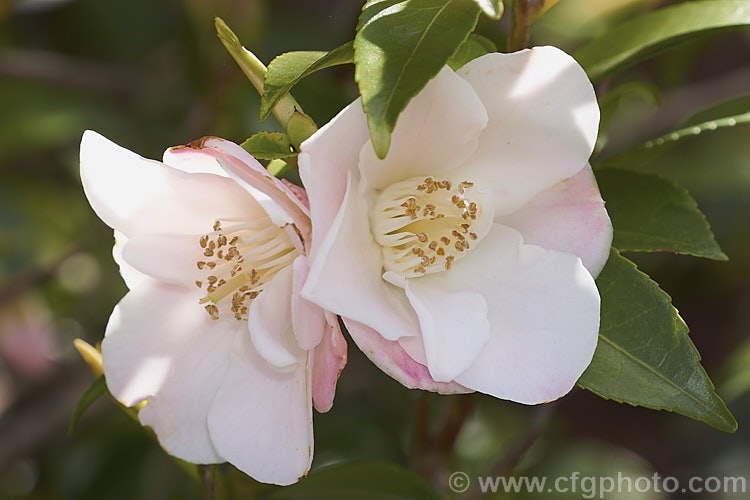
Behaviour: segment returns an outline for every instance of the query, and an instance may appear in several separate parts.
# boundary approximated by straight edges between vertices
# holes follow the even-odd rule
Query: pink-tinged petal
[[[361,149],[359,161],[359,167],[367,189],[380,190],[395,182],[418,176],[449,176],[452,171],[463,164],[476,149],[481,132],[487,124],[488,118],[482,102],[469,84],[446,66],[412,100],[399,117],[391,138],[390,148],[385,159],[378,159],[369,140]]]
[[[318,346],[323,338],[324,334],[329,327],[323,309],[303,298],[300,293],[309,272],[307,257],[299,255],[293,263],[293,286],[291,306],[291,312],[294,329],[294,333],[300,348],[307,350],[311,350]]]
[[[489,122],[482,134],[476,152],[467,162],[463,174],[470,180],[495,190],[495,214],[501,215],[513,212],[538,193],[579,172],[591,155],[598,131],[599,111],[593,87],[584,71],[572,57],[553,47],[538,47],[509,54],[491,53],[473,60],[457,72],[470,83],[481,99],[489,115]]]
[[[312,390],[313,404],[318,412],[324,413],[330,410],[334,400],[337,381],[347,361],[347,343],[342,333],[336,316],[326,311],[327,328],[321,342],[316,349],[313,357],[312,380]]]
[[[612,225],[606,210],[590,166],[586,166],[581,172],[538,194],[517,211],[497,219],[497,222],[511,227],[519,231],[526,243],[538,245],[544,248],[573,254],[580,257],[584,265],[595,278],[603,268],[608,258],[613,235]]]
[[[344,323],[352,338],[362,352],[381,370],[408,388],[426,390],[443,394],[454,394],[474,392],[454,382],[448,383],[436,382],[432,378],[427,367],[411,358],[401,346],[402,338],[397,342],[384,339],[379,333],[364,325],[351,320],[344,319]]]
[[[128,238],[122,233],[115,230],[114,233],[115,242],[112,251],[113,259],[118,266],[122,278],[129,290],[131,290],[135,288],[145,281],[152,279],[147,275],[139,271],[124,260],[123,255],[124,246],[128,243]]]
[[[469,367],[477,357],[490,337],[487,303],[482,295],[475,292],[459,290],[451,290],[443,278],[449,273],[440,273],[407,280],[405,292],[419,319],[427,364],[431,377],[437,382],[449,382]]]
[[[145,159],[121,147],[93,131],[86,131],[81,142],[81,177],[85,193],[98,216],[111,227],[130,237],[137,233],[165,232],[195,234],[210,230],[217,217],[230,218],[243,217],[258,204],[239,186],[231,179],[204,173],[189,174],[169,167],[159,162]]]
[[[141,423],[152,427],[165,450],[182,459],[197,463],[215,463],[223,461],[216,451],[210,439],[206,420],[210,405],[225,376],[233,337],[245,331],[245,324],[232,320],[212,321],[199,303],[196,294],[174,286],[152,282],[129,292],[115,308],[109,321],[102,346],[103,366],[108,388],[117,399],[130,407],[148,398],[148,404],[139,412]]]
[[[246,333],[236,337],[230,356],[228,373],[212,404],[208,417],[208,424],[212,441],[221,456],[242,471],[261,482],[287,485],[295,482],[308,471],[312,461],[313,443],[310,361],[299,363],[288,371],[279,371],[267,364],[255,351],[249,337]]]
[[[344,198],[347,187],[347,172],[357,169],[361,147],[369,139],[369,133],[361,104],[361,99],[357,99],[302,144],[298,158],[299,172],[309,198],[313,231],[312,244],[308,252],[311,263],[316,259],[318,250],[324,238],[328,233]]]
[[[304,361],[307,353],[298,346],[293,332],[291,309],[292,283],[293,273],[291,265],[279,270],[270,282],[266,284],[258,297],[251,302],[247,323],[252,343],[258,355],[275,368],[287,369]]]
[[[502,225],[496,225],[468,257],[456,263],[451,272],[472,283],[472,288],[484,296],[488,305],[491,336],[474,363],[454,380],[467,387],[500,398],[527,404],[536,404],[557,399],[569,391],[591,361],[598,339],[600,298],[594,280],[577,256],[525,244],[517,231]]]
[[[188,155],[175,153],[175,149],[179,150],[184,146],[178,146],[165,150],[162,161],[165,165],[187,173],[207,173],[225,177],[230,177],[221,167],[216,159],[208,155]]]
[[[419,330],[418,321],[402,290],[382,280],[382,253],[371,233],[364,200],[358,196],[354,179],[349,172],[347,191],[340,210],[319,250],[317,258],[313,262],[301,295],[326,310],[366,325],[374,329],[387,339],[394,340],[404,336],[414,336]]]
[[[303,241],[308,242],[310,238],[310,230],[309,209],[288,186],[272,175],[254,158],[241,147],[229,141],[214,137],[205,137],[182,148],[171,148],[174,155],[189,155],[204,154],[212,156],[217,160],[224,171],[256,199],[267,212],[272,221],[277,225],[282,226],[288,223],[294,223],[302,235]]]

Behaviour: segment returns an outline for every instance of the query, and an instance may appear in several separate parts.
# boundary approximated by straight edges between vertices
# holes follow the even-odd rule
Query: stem
[[[555,4],[559,0],[513,0],[513,9],[512,30],[509,41],[509,51],[514,52],[522,49],[527,46],[531,27],[535,20]]]
[[[261,97],[264,93],[264,82],[267,69],[265,65],[251,52],[242,45],[238,38],[226,24],[222,19],[217,17],[215,20],[215,24],[218,36],[225,47],[258,92]],[[286,94],[273,109],[273,113],[276,118],[282,127],[286,130],[290,120],[296,111],[301,111],[301,108],[297,102],[290,94]]]

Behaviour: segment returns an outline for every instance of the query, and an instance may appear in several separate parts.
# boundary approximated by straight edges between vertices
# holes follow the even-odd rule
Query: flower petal
[[[308,253],[311,262],[315,260],[319,248],[324,238],[328,233],[344,198],[347,187],[347,171],[356,170],[361,146],[370,138],[365,116],[362,110],[361,99],[357,99],[345,108],[335,117],[302,144],[298,158],[299,172],[309,198],[313,231],[312,244]]]
[[[309,351],[319,345],[326,331],[329,327],[323,309],[303,298],[300,293],[309,272],[307,256],[299,255],[293,263],[293,289],[291,307],[291,311],[294,328],[294,334],[300,347]]]
[[[538,245],[544,248],[573,254],[579,256],[590,273],[596,277],[603,268],[608,258],[613,235],[612,225],[606,210],[590,166],[587,166],[577,174],[538,194],[517,211],[497,219],[496,222],[514,228],[520,232],[526,243]]]
[[[122,259],[135,270],[157,280],[176,285],[195,288],[195,281],[204,277],[205,273],[197,268],[196,262],[206,260],[199,245],[200,236],[196,235],[172,234],[136,234],[128,239],[122,250]]]
[[[474,392],[454,382],[448,383],[437,382],[433,380],[426,365],[415,362],[399,344],[409,337],[405,337],[397,341],[390,341],[385,339],[376,331],[360,323],[350,320],[344,319],[344,323],[352,338],[362,352],[381,370],[408,388],[426,390],[443,394],[453,394]]]
[[[182,459],[197,463],[216,463],[222,461],[210,440],[206,419],[210,405],[225,376],[232,338],[245,330],[239,322],[226,320],[212,321],[200,305],[196,293],[187,293],[184,289],[155,282],[150,282],[129,292],[115,308],[107,326],[105,338],[102,344],[103,367],[109,389],[116,398],[130,407],[147,398],[149,403],[139,413],[141,422],[152,427],[165,450]]]
[[[369,140],[363,145],[359,159],[359,167],[367,189],[380,190],[395,182],[418,176],[441,176],[461,165],[476,150],[480,134],[487,124],[487,113],[481,101],[470,85],[446,66],[412,100],[401,114],[392,134],[390,148],[385,159],[378,159]]]
[[[291,370],[283,372],[272,368],[255,351],[248,334],[236,336],[230,357],[228,373],[212,404],[208,417],[210,436],[220,455],[239,469],[260,482],[288,485],[295,482],[308,471],[312,461],[313,445],[312,410],[309,367],[310,361],[298,363]]]
[[[454,380],[467,387],[500,398],[527,404],[546,402],[559,398],[570,390],[591,361],[598,339],[600,298],[594,281],[577,256],[525,244],[517,231],[502,225],[496,225],[470,256],[456,263],[452,270],[474,284],[473,288],[484,296],[488,305],[491,336],[474,363]]]
[[[572,57],[554,47],[538,47],[509,54],[491,53],[473,60],[457,72],[470,83],[481,99],[489,115],[489,123],[482,133],[477,150],[467,163],[462,175],[484,186],[491,186],[495,192],[495,214],[500,215],[514,211],[538,193],[579,172],[591,155],[598,131],[599,111],[594,90],[584,71]]]
[[[445,278],[449,273],[440,273],[407,280],[405,292],[419,319],[428,368],[433,379],[439,382],[449,382],[470,366],[489,339],[490,333],[490,325],[487,318],[488,310],[487,303],[482,295],[475,292],[448,289],[450,284]]]
[[[145,159],[121,147],[93,131],[86,131],[81,142],[81,177],[85,193],[98,216],[111,227],[130,237],[136,233],[165,232],[198,234],[211,228],[217,217],[233,218],[242,216],[252,210],[256,203],[243,189],[230,179],[206,173],[187,174],[156,161]]]
[[[303,361],[307,355],[297,344],[293,331],[291,308],[293,270],[291,266],[287,266],[277,272],[270,282],[265,285],[261,293],[250,305],[247,325],[250,332],[250,337],[257,353],[272,366],[281,369],[286,369]]]
[[[165,165],[187,173],[207,173],[225,177],[230,177],[221,167],[217,160],[209,155],[201,154],[180,154],[180,150],[185,146],[175,146],[164,151],[162,161]]]
[[[123,255],[124,248],[128,242],[128,238],[122,233],[115,230],[114,233],[115,242],[112,251],[113,259],[118,266],[122,278],[129,290],[131,290],[135,288],[144,281],[149,280],[150,277],[136,269],[124,260]]]
[[[330,410],[333,404],[337,381],[347,361],[347,343],[342,333],[336,315],[326,312],[327,327],[321,342],[315,350],[313,359],[312,378],[312,394],[314,406],[318,412],[324,413]]]
[[[303,297],[329,311],[371,327],[391,341],[404,336],[414,336],[419,330],[417,318],[401,290],[382,280],[382,254],[371,233],[364,201],[357,194],[355,181],[350,171],[348,177],[348,187],[342,204],[329,232],[320,247],[317,258],[312,262],[309,274],[301,293]]]
[[[269,173],[260,163],[241,147],[229,141],[214,137],[205,137],[182,148],[172,148],[173,154],[180,155],[205,154],[214,157],[226,173],[256,199],[266,211],[273,222],[281,227],[289,223],[294,223],[300,231],[305,242],[310,241],[310,233],[309,208],[289,187]]]

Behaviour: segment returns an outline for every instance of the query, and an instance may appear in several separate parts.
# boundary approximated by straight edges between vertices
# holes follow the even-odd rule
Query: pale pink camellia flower
[[[594,280],[608,258],[613,231],[588,161],[597,135],[599,111],[593,88],[582,68],[568,55],[554,47],[540,47],[509,54],[487,54],[455,71],[445,67],[410,103],[399,117],[386,158],[380,161],[373,151],[360,101],[355,101],[301,146],[300,171],[311,205],[313,236],[308,277],[302,296],[342,317],[354,341],[375,364],[406,386],[446,393],[478,391],[500,398],[530,404],[551,401],[567,393],[591,361],[597,342],[601,301]]]
[[[299,292],[308,271],[306,252],[310,243],[309,211],[303,190],[274,178],[251,156],[236,144],[214,137],[165,151],[163,163],[145,159],[88,130],[81,143],[81,177],[86,195],[99,217],[116,231],[114,257],[130,290],[114,309],[102,344],[103,366],[108,388],[117,399],[129,406],[148,401],[138,414],[142,423],[152,427],[165,450],[182,459],[202,465],[227,461],[259,481],[290,485],[309,470],[313,452],[312,407],[325,412],[331,407],[336,381],[346,361],[346,345],[335,316],[301,298]]]

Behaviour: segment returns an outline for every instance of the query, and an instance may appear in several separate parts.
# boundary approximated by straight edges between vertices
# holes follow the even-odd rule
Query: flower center
[[[371,218],[371,225],[375,239],[381,245],[385,270],[397,273],[405,278],[418,277],[427,274],[449,270],[454,262],[460,259],[485,236],[491,222],[491,211],[486,209],[486,197],[475,188],[473,183],[468,181],[456,182],[419,177],[409,179],[392,184],[383,190],[376,200]]]
[[[214,223],[212,232],[202,236],[198,242],[203,253],[207,260],[200,260],[196,262],[198,269],[205,272],[206,278],[194,282],[198,288],[205,288],[206,294],[200,301],[205,307],[212,319],[217,320],[221,314],[232,314],[236,320],[246,319],[250,304],[279,270],[292,263],[297,256],[298,252],[285,229],[263,219],[252,221],[229,219],[223,219]],[[232,224],[222,229],[222,222]]]

